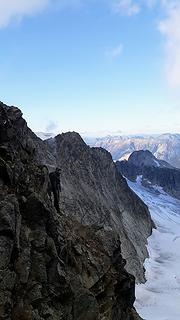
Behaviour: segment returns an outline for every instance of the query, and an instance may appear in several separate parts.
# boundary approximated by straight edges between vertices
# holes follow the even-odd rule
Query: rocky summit
[[[158,187],[162,188],[165,192],[174,197],[180,199],[180,169],[175,168],[171,165],[165,161],[157,159],[150,151],[146,150],[139,150],[141,151],[136,151],[131,154],[128,160],[118,161],[116,163],[117,169],[118,167],[119,172],[132,181],[136,181],[138,176],[140,176],[142,180],[143,185],[149,188]]]
[[[135,298],[135,278],[132,274],[137,274],[138,279],[144,279],[142,263],[147,255],[145,244],[148,236],[151,232],[152,222],[147,208],[141,200],[129,189],[126,182],[117,170],[109,153],[101,149],[87,147],[77,133],[69,133],[60,135],[48,142],[43,142],[28,128],[20,110],[15,107],[9,107],[0,102],[0,250],[1,254],[0,265],[0,320],[131,320],[140,319],[133,306]],[[50,181],[48,174],[60,165],[62,174],[62,194],[60,204],[60,214],[56,211],[48,191]],[[127,258],[127,266],[125,270],[126,262],[123,257]]]

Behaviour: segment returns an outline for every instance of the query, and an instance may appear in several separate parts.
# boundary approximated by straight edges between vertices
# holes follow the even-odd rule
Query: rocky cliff
[[[1,254],[0,269],[0,320],[105,320],[131,320],[140,319],[133,307],[135,296],[135,278],[125,270],[125,261],[121,254],[121,241],[123,248],[123,256],[132,253],[128,260],[128,268],[143,279],[142,262],[147,253],[145,249],[146,237],[150,234],[152,225],[147,208],[128,187],[125,181],[117,171],[109,154],[102,149],[91,149],[87,147],[77,134],[65,134],[58,137],[48,145],[44,143],[28,128],[20,110],[0,103],[0,250]],[[57,164],[62,167],[62,185],[61,214],[57,213],[48,195],[49,175],[49,170],[54,170]]]
[[[180,169],[176,169],[166,162],[158,159],[150,152],[146,150],[147,151],[136,151],[132,153],[128,160],[120,161],[116,162],[117,167],[120,173],[132,181],[136,180],[138,176],[141,176],[143,185],[148,187],[157,186],[161,187],[164,191],[172,196],[176,197],[180,200]]]
[[[68,215],[74,215],[81,223],[88,224],[97,224],[104,227],[108,230],[116,231],[120,236],[122,247],[122,253],[127,262],[126,269],[136,277],[137,281],[144,281],[144,273],[143,264],[144,260],[147,256],[146,242],[148,237],[151,233],[152,223],[147,207],[143,203],[128,186],[125,179],[117,171],[110,154],[105,150],[101,148],[89,148],[78,134],[72,132],[59,135],[54,139],[49,140],[49,145],[52,153],[56,158],[57,165],[62,169],[62,184],[61,207],[61,211]]]

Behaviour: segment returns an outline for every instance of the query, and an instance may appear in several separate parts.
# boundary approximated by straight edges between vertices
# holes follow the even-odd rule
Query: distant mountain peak
[[[116,163],[117,167],[121,174],[122,174],[128,179],[132,181],[136,181],[140,176],[144,186],[151,188],[159,186],[167,193],[171,195],[180,199],[180,169],[175,168],[165,161],[157,159],[150,151],[146,150],[139,150],[141,151],[136,151],[131,154],[128,160],[118,161]]]
[[[153,166],[157,166],[157,163],[155,161],[156,159],[154,155],[148,150],[141,150],[139,151],[134,151],[130,156],[128,161],[133,164],[136,165],[146,166],[147,165]]]
[[[170,164],[175,167],[180,168],[180,134],[176,133],[175,134],[169,133],[165,133],[160,135],[145,135],[137,136],[139,135],[129,136],[123,136],[109,137],[98,139],[93,144],[93,146],[102,147],[109,151],[112,154],[113,160],[128,160],[129,156],[135,151],[143,150],[146,151],[150,151],[157,159],[166,161]]]
[[[170,164],[165,161],[157,159],[149,150],[138,150],[140,151],[135,151],[129,156],[128,163],[132,165],[134,165],[138,167],[144,167],[142,166],[153,167],[170,168],[174,168]]]

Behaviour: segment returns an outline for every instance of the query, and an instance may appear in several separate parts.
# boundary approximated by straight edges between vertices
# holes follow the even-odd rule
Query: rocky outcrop
[[[116,232],[97,224],[85,226],[79,222],[73,217],[75,208],[77,217],[80,209],[80,201],[74,205],[72,196],[71,202],[65,203],[66,191],[68,196],[73,195],[70,183],[67,179],[69,174],[72,180],[74,165],[79,166],[84,157],[78,161],[80,149],[73,149],[69,146],[65,146],[59,138],[58,140],[63,147],[56,152],[64,151],[67,156],[69,151],[73,151],[73,158],[70,153],[70,165],[64,162],[64,177],[63,186],[64,190],[63,201],[66,215],[57,213],[47,194],[49,179],[48,168],[40,163],[45,157],[50,168],[54,166],[56,161],[46,146],[41,143],[28,128],[19,109],[0,104],[0,239],[0,250],[1,254],[0,269],[0,320],[86,320],[131,320],[140,319],[133,307],[134,298],[135,279],[124,268],[125,262],[121,255],[120,238]],[[94,164],[91,169],[97,169],[97,175],[102,178],[100,169],[95,167],[104,151],[94,151]],[[119,177],[115,170],[110,168],[108,158],[105,164],[106,169]],[[86,181],[82,181],[75,189],[81,188]],[[104,190],[95,190],[100,195]],[[121,178],[119,184],[125,185]],[[147,213],[145,209],[143,213],[146,218]],[[86,177],[86,166],[83,173]],[[140,203],[140,207],[144,208],[144,204]],[[87,211],[87,201],[84,204]],[[82,192],[83,202],[85,197]],[[87,155],[86,161],[91,155]],[[84,191],[86,197],[86,185]],[[134,197],[134,203],[138,200]],[[92,222],[96,220],[92,217]]]
[[[49,140],[49,146],[56,159],[58,165],[62,171],[62,182],[61,211],[68,215],[74,215],[81,223],[88,224],[97,224],[104,227],[108,230],[116,231],[120,236],[122,247],[122,253],[127,262],[126,269],[136,277],[137,281],[144,281],[144,272],[143,263],[148,254],[146,247],[147,237],[151,234],[152,222],[147,208],[144,204],[128,186],[125,179],[118,172],[110,154],[105,150],[101,148],[89,148],[76,132],[70,132],[58,136],[53,139]]]
[[[133,166],[138,167],[150,167],[161,168],[165,168],[174,169],[171,165],[166,162],[166,161],[158,159],[148,150],[139,150],[141,151],[136,151],[134,152],[129,156],[128,163]]]
[[[116,162],[117,167],[120,173],[132,181],[136,180],[138,176],[141,176],[142,182],[143,185],[148,187],[157,186],[161,187],[164,191],[172,196],[176,197],[180,200],[180,169],[176,169],[166,162],[158,159],[153,156],[149,151],[136,151],[130,156],[128,161],[124,160],[125,161]]]

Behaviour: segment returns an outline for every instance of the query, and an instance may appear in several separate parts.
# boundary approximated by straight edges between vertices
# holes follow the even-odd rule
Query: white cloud
[[[164,38],[165,44],[165,64],[166,76],[168,81],[170,85],[176,87],[180,88],[180,0],[115,0],[115,11],[130,16],[137,14],[141,11],[143,7],[147,7],[151,9],[159,7],[164,18],[161,19],[158,24],[158,29],[161,33]]]
[[[141,8],[140,9],[140,5],[136,2],[133,1],[135,0],[116,0],[114,4],[114,8],[115,12],[123,14],[130,16],[131,16],[135,15],[139,13]]]
[[[123,51],[123,46],[124,45],[120,44],[119,45],[111,49],[106,52],[106,56],[112,60],[117,59],[120,55],[121,57],[121,55]]]
[[[50,120],[47,125],[45,131],[49,133],[49,132],[53,132],[57,130],[58,129],[58,125],[57,122],[56,122],[52,120]]]
[[[84,3],[85,5],[86,0],[0,0],[0,28],[8,26],[11,21],[14,20],[20,20],[25,16],[30,16],[37,13],[41,12],[44,9],[50,5],[56,6],[57,10],[58,8],[71,7],[81,7]]]
[[[162,0],[162,7],[165,11],[166,16],[159,24],[158,28],[160,32],[161,32],[165,39],[165,52],[166,56],[165,61],[166,69],[166,73],[168,81],[172,86],[176,87],[180,87],[180,1],[172,0],[166,1],[168,0]]]
[[[179,88],[180,86],[180,0],[105,0],[106,3],[110,2],[115,12],[131,16],[138,14],[142,9],[145,6],[152,9],[156,6],[159,6],[164,17],[158,24],[158,29],[164,38],[165,44],[165,65],[167,78],[170,84]],[[55,4],[61,7],[70,6],[80,6],[91,1],[101,1],[99,0],[0,0],[0,28],[8,25],[14,19],[18,20],[23,18],[25,16],[29,16],[40,12],[49,5],[53,5]],[[114,59],[118,58],[122,54],[123,48],[122,44],[121,44],[106,53],[109,58]]]
[[[17,19],[21,19],[22,17],[27,15],[31,15],[40,11],[46,7],[49,4],[50,0],[0,0],[0,27],[4,27],[6,26],[10,23],[13,18]]]

